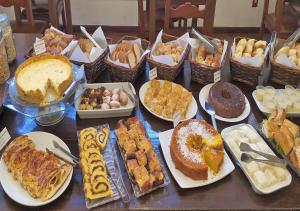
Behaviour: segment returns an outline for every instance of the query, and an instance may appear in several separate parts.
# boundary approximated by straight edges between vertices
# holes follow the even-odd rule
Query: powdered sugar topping
[[[178,143],[181,154],[187,159],[192,161],[196,163],[201,163],[202,161],[203,163],[202,158],[199,152],[192,151],[188,148],[187,144],[187,140],[188,136],[194,135],[198,135],[206,139],[211,138],[212,136],[203,125],[198,122],[192,122],[187,125],[179,129],[177,135],[177,143]]]

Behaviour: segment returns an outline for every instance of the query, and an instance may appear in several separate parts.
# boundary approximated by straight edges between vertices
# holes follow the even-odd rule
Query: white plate
[[[240,155],[233,149],[229,143],[231,138],[229,134],[230,131],[238,129],[243,126],[247,126],[259,136],[259,140],[263,143],[266,149],[266,151],[264,152],[271,154],[271,155],[275,155],[271,149],[262,138],[251,125],[243,123],[241,124],[236,125],[229,127],[228,127],[222,130],[221,134],[223,139],[226,144],[226,145],[230,150],[232,155],[234,156],[242,170],[248,179],[254,191],[259,194],[268,194],[278,190],[289,185],[290,185],[292,179],[291,175],[287,169],[286,170],[287,176],[285,180],[277,183],[271,186],[264,188],[263,189],[258,187],[254,181],[254,180],[250,173],[246,170],[245,165],[245,163],[240,160]]]
[[[104,109],[94,110],[80,110],[78,109],[81,101],[81,96],[77,97],[75,103],[75,107],[79,116],[81,119],[100,118],[115,117],[130,116],[135,106],[134,102],[132,102],[129,97],[128,99],[128,104],[125,106],[121,106],[120,108],[114,109],[108,109],[102,110]],[[128,86],[128,83],[134,90],[134,88],[131,83],[125,82],[121,82],[117,83],[101,83],[87,84],[86,87],[89,88],[97,88],[104,87],[111,90],[115,88],[118,88],[122,89],[122,88],[126,91],[133,97],[133,93],[132,92]],[[79,95],[78,92],[77,95]]]
[[[41,206],[49,203],[53,201],[59,197],[67,188],[71,180],[73,172],[73,168],[65,182],[62,186],[53,197],[46,201],[40,201],[42,200],[32,198],[25,189],[21,186],[19,182],[13,178],[11,174],[8,172],[7,167],[4,161],[1,156],[0,167],[0,181],[3,188],[7,195],[12,199],[20,204],[27,206]],[[49,133],[43,132],[31,132],[26,134],[35,144],[37,150],[46,150],[46,148],[53,148],[52,140],[55,140],[59,144],[65,149],[70,152],[68,147],[61,139],[54,135]]]
[[[215,118],[222,121],[227,122],[238,122],[243,120],[249,116],[251,109],[249,102],[246,96],[245,97],[245,102],[246,102],[244,111],[243,112],[241,115],[235,118],[225,118],[218,115],[215,115]],[[202,88],[199,94],[199,98],[200,104],[205,111],[206,111],[205,106],[205,102],[208,101],[208,97],[209,91],[213,84],[213,83],[207,85]]]
[[[257,98],[255,94],[256,90],[255,89],[252,93],[253,98],[259,109],[265,116],[268,116],[272,113],[268,111],[267,110],[264,106]],[[300,117],[300,113],[298,112],[286,112],[286,116],[291,117]]]
[[[208,179],[206,180],[194,180],[186,176],[176,168],[171,157],[170,150],[170,146],[171,138],[173,131],[173,129],[159,133],[159,138],[163,154],[170,171],[178,184],[181,188],[193,188],[198,187],[205,186],[218,181],[219,180],[220,180],[232,172],[235,168],[232,162],[227,154],[225,150],[224,151],[224,161],[221,168],[217,175],[214,175],[209,169],[208,173]]]
[[[175,119],[171,119],[161,116],[162,115],[158,115],[153,112],[145,105],[144,100],[145,95],[147,90],[150,86],[151,81],[147,81],[149,82],[144,83],[140,89],[139,92],[139,96],[140,100],[145,108],[152,114],[159,118],[164,120],[173,122],[174,120]],[[192,118],[196,115],[198,107],[197,108],[197,104],[195,99],[192,95],[192,100],[187,111],[186,118],[179,121],[183,121],[188,120]],[[158,80],[162,85],[163,81],[164,80]],[[173,82],[172,84],[174,84]]]

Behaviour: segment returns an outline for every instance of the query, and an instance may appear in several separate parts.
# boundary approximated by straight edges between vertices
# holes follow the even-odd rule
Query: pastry
[[[230,83],[226,82],[217,82],[210,88],[208,98],[208,102],[212,105],[216,112],[216,114],[222,117],[227,118],[234,118],[240,116],[243,112],[244,111],[246,102],[245,101],[245,97],[241,90],[236,86]]]
[[[71,41],[72,41],[73,37],[72,35],[63,34],[63,33],[53,29],[49,28],[50,29],[46,29],[45,32],[43,39],[44,39],[46,48],[46,52],[51,54],[58,55],[68,46]]]
[[[257,41],[254,39],[248,39],[243,38],[242,40],[241,38],[237,44],[232,56],[233,56],[233,59],[237,61],[242,57],[259,57],[260,63],[260,65],[262,65],[264,61],[264,50],[267,44],[267,42],[261,40]]]
[[[195,63],[198,64],[203,64],[209,66],[215,67],[219,67],[221,64],[221,60],[223,49],[223,45],[221,44],[218,45],[218,48],[216,54],[206,53],[205,45],[201,44],[200,44],[198,48],[197,54],[195,58]]]
[[[41,104],[45,104],[52,101],[61,99],[64,93],[69,86],[72,82],[74,77],[72,68],[71,64],[67,58],[63,56],[53,55],[38,55],[28,59],[18,67],[15,74],[17,90],[20,98],[25,101],[31,103]]]
[[[128,172],[131,178],[137,185],[140,191],[144,192],[164,182],[164,176],[162,172],[162,168],[159,160],[154,150],[150,141],[146,136],[145,128],[141,122],[135,117],[125,120],[121,120],[118,122],[116,131],[117,141],[121,149],[121,153],[123,153]]]
[[[134,43],[134,44],[128,41],[123,40],[122,42],[117,45],[114,52],[112,53],[111,58],[114,61],[118,60],[122,63],[126,63],[129,64],[130,68],[134,68],[138,63],[141,57],[141,52],[140,47],[138,44]]]
[[[298,69],[300,69],[300,47],[299,49],[300,44],[299,43],[295,43],[294,45],[290,47],[288,46],[284,46],[280,48],[277,52],[274,57],[276,62],[279,56],[283,56],[287,57],[290,61],[292,64],[293,62],[295,66],[294,67]]]
[[[222,139],[214,139],[214,137],[219,135],[215,129],[210,125],[203,121],[192,119],[181,123],[174,129],[171,140],[170,149],[171,156],[175,166],[177,169],[187,176],[195,180],[206,180],[208,177],[208,169],[211,169],[215,174],[218,173],[222,165],[224,158],[224,149]],[[215,147],[214,144],[206,144],[214,141],[218,142]],[[206,139],[211,139],[211,141],[203,141]]]
[[[88,55],[89,55],[91,51],[94,46],[93,42],[91,40],[87,39],[80,38],[78,41],[78,45],[79,45],[82,51]]]
[[[83,93],[81,97],[81,101],[79,105],[79,110],[98,110],[102,109],[103,110],[120,108],[122,106],[126,106],[128,103],[128,97],[126,93],[122,90],[118,90],[118,93],[113,94],[113,90],[106,89],[105,87],[101,87],[96,89],[90,88],[86,89],[84,93]]]
[[[179,46],[175,46],[177,45],[172,42],[164,43],[160,42],[161,43],[158,43],[155,49],[153,54],[154,56],[167,55],[171,55],[174,63],[178,63],[180,58],[180,56],[183,52],[183,47]]]
[[[35,149],[35,145],[33,141],[27,136],[21,136],[14,139],[5,149],[3,153],[3,159],[9,171],[13,176],[32,197],[44,201],[49,200],[62,186],[71,172],[72,170],[72,166],[66,163],[62,164],[55,156],[46,152]]]
[[[104,127],[99,133],[96,128],[90,127],[84,129],[80,131],[79,135],[79,139],[80,163],[82,170],[84,182],[84,187],[85,195],[87,199],[92,200],[113,196],[113,192],[111,187],[105,162],[101,153],[100,154],[100,150],[104,150],[107,140],[109,136],[109,129]]]
[[[167,81],[163,81],[162,85],[158,80],[152,80],[150,86],[146,91],[144,98],[145,105],[153,112],[158,115],[161,115],[165,117],[170,119],[175,118],[174,115],[178,113],[181,119],[185,118],[190,104],[192,100],[192,94],[186,90],[180,85]]]

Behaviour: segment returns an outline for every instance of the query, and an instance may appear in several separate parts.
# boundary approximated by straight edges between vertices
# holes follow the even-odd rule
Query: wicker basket
[[[190,45],[188,45],[181,60],[175,66],[171,66],[164,64],[160,63],[156,61],[151,58],[150,53],[147,58],[147,59],[150,66],[150,69],[157,68],[157,78],[160,79],[172,81],[174,81],[177,76],[183,68],[184,64],[184,62],[187,58],[189,54],[190,49]],[[162,36],[162,41],[163,43],[175,40],[178,38],[172,35],[164,34]]]
[[[138,76],[142,74],[146,67],[146,56],[144,56],[134,68],[128,68],[114,64],[106,58],[106,60],[105,61],[108,67],[108,71],[109,71],[113,81],[122,82],[129,82],[133,83],[137,78]],[[141,39],[141,41],[142,49],[145,50],[150,49],[150,42],[144,39]],[[138,37],[130,36],[125,35],[127,36],[122,37],[117,43],[117,44],[122,42],[122,40],[134,40],[139,39]]]
[[[86,78],[88,83],[92,83],[95,82],[99,75],[107,69],[107,66],[105,62],[105,59],[109,52],[108,46],[99,58],[97,58],[94,62],[88,63],[80,62],[71,60],[71,62],[79,66],[84,65],[84,67]],[[23,56],[27,59],[31,57],[33,53],[33,48],[32,48]],[[106,37],[107,43],[110,44],[112,40],[111,38]]]
[[[259,76],[261,76],[262,71],[264,66],[264,64],[260,67],[256,67],[246,64],[241,63],[233,59],[234,52],[232,52],[232,48],[231,47],[230,60],[231,76],[232,80],[240,81],[241,82],[251,86],[255,86],[258,84]],[[243,37],[236,37],[232,45],[237,44],[240,39],[245,38]],[[265,63],[267,58],[267,56],[265,59]]]
[[[276,43],[272,48],[270,56],[271,65],[272,69],[271,76],[271,80],[276,83],[284,85],[291,85],[296,87],[297,86],[300,84],[300,70],[295,68],[290,67],[277,63],[274,59],[275,53],[282,47],[285,40],[281,39],[277,39]],[[298,43],[299,41],[300,39],[298,39]]]
[[[196,63],[193,59],[192,61],[192,49],[190,52],[189,56],[189,60],[191,67],[191,80],[204,85],[211,83],[214,83],[215,78],[214,74],[219,71],[221,71],[222,67],[224,66],[225,62],[227,47],[228,46],[226,46],[225,52],[225,54],[221,63],[219,67],[214,67]],[[211,40],[214,39],[214,38],[207,36],[205,36]],[[222,43],[224,47],[224,42],[222,39]]]

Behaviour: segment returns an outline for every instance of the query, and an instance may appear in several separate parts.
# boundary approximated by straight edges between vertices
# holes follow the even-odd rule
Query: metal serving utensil
[[[73,166],[74,167],[78,165],[80,163],[73,160],[73,163],[60,156],[52,151],[50,149],[46,148],[46,152],[53,155],[64,162],[69,164]]]
[[[216,113],[214,108],[207,102],[205,102],[205,109],[207,112],[211,117],[212,123],[213,123],[213,127],[218,131],[217,125],[216,121],[215,116]]]
[[[191,33],[195,35],[197,38],[203,42],[206,48],[205,50],[210,53],[215,53],[217,50],[217,45],[203,35],[196,30],[197,29],[192,28]]]
[[[66,155],[70,157],[71,159],[77,163],[79,163],[79,158],[75,156],[71,153],[66,150],[61,146],[54,140],[52,142],[54,147],[62,152]]]
[[[290,47],[297,41],[300,36],[300,27],[284,42],[283,46],[286,46]]]
[[[281,159],[276,156],[266,153],[259,151],[256,150],[252,148],[249,144],[242,142],[240,145],[240,150],[243,152],[253,152],[264,157],[270,161],[274,162],[283,163],[281,164],[286,164],[285,160]]]
[[[254,158],[250,155],[246,153],[242,153],[241,156],[241,161],[248,163],[249,162],[254,161],[263,163],[268,164],[274,166],[280,167],[282,168],[286,168],[286,164],[284,164],[280,162],[275,161],[273,160],[274,161],[269,160],[259,159]]]

